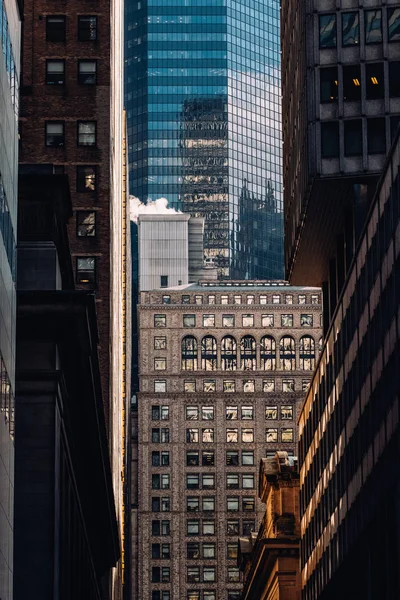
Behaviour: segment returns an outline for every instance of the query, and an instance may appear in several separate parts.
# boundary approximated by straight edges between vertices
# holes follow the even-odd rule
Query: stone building
[[[240,596],[242,587],[237,561],[237,537],[257,530],[264,510],[256,495],[258,465],[261,458],[275,455],[276,450],[286,450],[290,456],[297,455],[297,418],[318,356],[321,336],[321,297],[319,288],[290,287],[283,282],[228,282],[224,284],[202,282],[192,285],[140,292],[138,305],[139,361],[138,425],[132,443],[138,449],[137,478],[139,527],[133,539],[133,555],[138,561],[133,566],[133,578],[139,578],[138,598],[145,600],[237,600]]]
[[[244,588],[241,600],[261,599],[266,600],[300,600],[301,594],[300,563],[299,549],[300,545],[300,524],[299,479],[298,465],[290,462],[286,452],[277,452],[274,458],[260,460],[258,491],[260,500],[266,505],[264,518],[257,534],[239,538],[239,563],[244,575]]]

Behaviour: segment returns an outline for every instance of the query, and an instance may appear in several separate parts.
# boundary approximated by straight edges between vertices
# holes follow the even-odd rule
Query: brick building
[[[274,455],[279,448],[291,455],[297,455],[296,422],[319,353],[321,308],[320,289],[293,287],[277,282],[229,282],[220,285],[204,282],[199,284],[141,292],[139,296],[139,379],[137,435],[132,438],[134,457],[138,446],[137,488],[138,492],[138,529],[133,539],[133,578],[139,581],[138,598],[145,600],[232,600],[240,598],[242,586],[237,561],[237,537],[258,529],[264,510],[256,495],[258,465],[261,458]]]

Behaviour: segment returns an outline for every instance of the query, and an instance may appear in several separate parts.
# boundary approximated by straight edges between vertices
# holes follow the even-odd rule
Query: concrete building
[[[16,242],[17,220],[18,158],[18,108],[20,73],[20,48],[22,0],[0,0],[0,203],[0,356],[1,382],[0,403],[1,407],[0,426],[0,487],[1,491],[0,504],[0,597],[5,600],[11,600],[13,596],[13,515],[14,487],[14,419],[16,332]]]
[[[259,473],[258,492],[260,500],[266,505],[264,518],[258,532],[239,539],[239,563],[244,576],[244,588],[241,600],[261,599],[266,600],[301,600],[300,555],[300,517],[298,464],[291,464],[286,452],[278,452],[273,458],[261,460]]]
[[[133,538],[133,581],[138,580],[137,598],[144,600],[232,600],[240,598],[242,586],[237,561],[237,537],[256,530],[265,510],[256,495],[259,460],[266,456],[275,456],[276,450],[286,450],[290,456],[297,455],[296,422],[319,352],[321,333],[320,322],[322,309],[320,289],[291,287],[283,282],[228,282],[217,286],[214,281],[140,292],[138,311],[139,355],[139,389],[132,441],[134,505],[136,527]]]

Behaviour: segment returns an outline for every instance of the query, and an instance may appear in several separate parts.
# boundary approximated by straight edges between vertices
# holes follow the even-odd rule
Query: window
[[[225,305],[229,304],[229,296],[227,295],[221,295],[221,305]]]
[[[242,327],[253,327],[254,325],[254,315],[250,314],[245,314],[243,315],[242,316]]]
[[[199,520],[195,519],[197,520],[188,520],[187,523],[187,535],[199,535],[200,531],[200,524]]]
[[[275,304],[280,304],[280,295],[273,295],[272,298],[272,303]]]
[[[255,391],[255,384],[254,380],[244,380],[243,383],[243,392],[246,393],[251,393]]]
[[[244,420],[252,420],[254,417],[254,407],[249,405],[248,407],[247,405],[241,407],[241,419]]]
[[[394,62],[389,62],[389,93],[390,97],[400,97],[400,61]]]
[[[293,442],[294,440],[293,429],[291,428],[282,428],[281,433],[281,441],[284,442]]]
[[[200,591],[195,590],[191,590],[187,592],[187,600],[200,600]]]
[[[229,443],[237,443],[238,441],[238,429],[227,429],[226,432],[226,442]]]
[[[196,305],[200,305],[203,304],[203,296],[201,295],[195,295],[194,300],[195,298],[195,303]]]
[[[311,295],[311,304],[316,305],[320,304],[319,303],[319,296],[318,294],[315,294]]]
[[[227,581],[232,583],[235,582],[235,583],[240,581],[240,572],[238,567],[228,567],[227,570]]]
[[[195,327],[196,325],[196,316],[193,314],[187,314],[183,315],[183,326],[186,327]]]
[[[214,466],[215,462],[215,458],[213,449],[210,451],[203,451],[202,454],[202,466]]]
[[[155,451],[155,453],[153,450],[152,455],[152,466],[160,466],[161,462],[160,461],[160,452]]]
[[[95,284],[96,278],[96,273],[95,269],[96,265],[96,257],[78,257],[76,264],[76,283],[81,284]]]
[[[394,140],[397,133],[398,128],[400,121],[400,116],[396,115],[398,116],[391,117],[390,120],[391,141],[392,144]]]
[[[206,327],[214,327],[215,325],[215,315],[207,314],[205,315],[203,315],[203,326]]]
[[[293,327],[293,315],[291,314],[282,314],[281,317],[281,326],[284,327]]]
[[[293,406],[291,405],[283,405],[279,408],[281,408],[281,419],[284,420],[293,420]]]
[[[239,464],[239,452],[235,450],[230,450],[226,451],[226,465],[231,466],[238,466]]]
[[[359,44],[359,12],[346,12],[342,14],[342,46],[351,46]]]
[[[265,412],[265,416],[266,420],[276,420],[278,417],[278,410],[276,405],[270,406],[272,405],[267,405],[266,408]]]
[[[203,594],[203,600],[216,600],[216,592],[214,591],[204,591]]]
[[[223,383],[223,391],[227,393],[235,392],[235,381],[229,380],[224,380]]]
[[[313,325],[313,318],[312,314],[301,314],[300,317],[300,326],[303,327],[312,327]]]
[[[202,550],[203,558],[206,559],[211,559],[215,558],[215,543],[211,542],[206,542],[202,544]]]
[[[227,535],[239,535],[240,532],[239,527],[239,521],[237,520],[227,520]]]
[[[155,590],[156,591],[152,591],[152,600],[170,600],[170,593],[169,591],[165,591]]]
[[[260,346],[260,350],[261,368],[264,370],[276,370],[276,344],[275,339],[271,336],[265,336],[261,339]]]
[[[315,343],[314,339],[310,336],[304,336],[300,339],[299,348],[299,368],[304,370],[308,370],[312,371],[315,367]]]
[[[216,296],[214,295],[209,295],[208,298],[208,304],[213,305],[217,304],[216,303]]]
[[[78,60],[78,83],[82,85],[96,85],[97,81],[97,62],[94,60]]]
[[[189,466],[199,466],[199,451],[195,450],[196,451],[187,451],[186,454],[186,465]]]
[[[154,370],[158,370],[161,371],[166,370],[166,359],[164,358],[158,358],[154,359]]]
[[[96,146],[96,121],[78,121],[78,146],[92,147]]]
[[[96,213],[93,211],[76,211],[77,237],[95,237],[96,233]]]
[[[334,158],[339,156],[339,126],[338,122],[321,122],[321,152],[322,158]]]
[[[282,383],[282,391],[285,392],[294,392],[295,390],[295,383],[293,379],[289,379],[287,380],[283,380]]]
[[[227,328],[234,327],[235,323],[234,315],[222,315],[222,327]]]
[[[65,81],[65,60],[46,60],[46,84],[51,85],[64,85]]]
[[[164,536],[169,536],[170,534],[170,521],[162,520],[161,523],[161,535]]]
[[[295,342],[293,338],[289,336],[284,336],[280,342],[280,356],[281,366],[282,370],[295,370],[296,355],[295,352]]]
[[[248,295],[247,298],[247,304],[249,305],[254,304],[255,300],[255,296],[253,295]]]
[[[188,496],[186,499],[186,507],[187,512],[195,512],[199,511],[200,505],[200,498],[195,496],[193,497]]]
[[[163,288],[168,287],[168,276],[166,275],[161,275],[160,278],[160,287]]]
[[[357,119],[355,120],[350,120],[344,121],[344,152],[345,156],[358,156],[362,155],[363,148],[362,143],[362,119]]]
[[[256,370],[256,344],[255,340],[253,336],[244,336],[241,340],[240,348],[241,356],[241,368],[244,370]]]
[[[217,346],[216,339],[212,336],[205,336],[201,342],[201,351],[202,369],[208,371],[213,371],[217,369]]]
[[[382,10],[364,10],[365,32],[365,43],[369,44],[382,43]]]
[[[212,428],[204,428],[206,429],[202,429],[202,439],[203,443],[210,443],[214,442],[214,429]]]
[[[190,429],[186,429],[186,442],[189,443],[198,443],[199,441],[199,431],[198,429],[188,428]]]
[[[162,451],[161,454],[161,466],[169,466],[170,462],[169,451]]]
[[[169,438],[169,429],[167,428],[161,428],[161,443],[169,443],[170,439]]]
[[[184,384],[184,392],[187,393],[194,393],[196,390],[196,382],[194,381],[185,381]]]
[[[254,451],[252,450],[247,451],[243,450],[242,453],[242,466],[254,466]]]
[[[286,304],[292,305],[293,303],[293,295],[286,294],[285,299]]]
[[[65,41],[66,35],[66,20],[65,16],[48,16],[46,19],[46,40],[53,42],[61,42]]]
[[[352,65],[348,66],[343,66],[343,97],[344,101],[352,102],[361,100],[361,70],[360,65]]]
[[[239,305],[243,302],[242,301],[241,295],[234,295],[233,301],[234,299],[234,304]]]
[[[396,42],[400,41],[400,8],[388,8],[387,15],[388,13],[388,42]]]
[[[169,489],[170,487],[170,475],[168,474],[153,474],[152,477],[152,489]]]
[[[245,443],[250,443],[254,441],[254,433],[253,429],[249,428],[242,428],[242,442]]]
[[[215,497],[207,497],[203,496],[202,499],[202,510],[207,512],[208,511],[214,511],[215,509]]]
[[[211,583],[216,581],[216,571],[215,567],[203,567],[203,582]]]
[[[77,192],[82,193],[92,193],[96,191],[96,180],[97,170],[96,166],[77,166],[76,171],[76,182]]]
[[[181,366],[182,370],[187,371],[193,371],[197,370],[198,364],[198,349],[197,340],[192,336],[187,336],[183,338],[181,345]]]
[[[215,521],[213,520],[203,520],[203,525],[202,527],[203,535],[215,535]]]
[[[262,315],[261,319],[261,323],[262,327],[273,327],[274,325],[274,315],[272,314],[265,314],[267,315]]]
[[[267,303],[267,296],[265,295],[261,295],[260,298],[260,305],[266,305]]]
[[[310,384],[310,380],[302,380],[302,390],[303,392],[307,392],[309,388]]]
[[[298,298],[298,303],[301,304],[306,304],[306,295],[299,295]]]
[[[252,497],[242,497],[242,509],[244,512],[248,512],[256,510],[255,509],[255,497],[251,496]]]
[[[157,350],[162,350],[166,349],[166,337],[154,337],[154,349]]]
[[[151,580],[154,584],[155,581],[156,583],[161,581],[160,568],[161,567],[152,567],[152,575]]]
[[[221,366],[222,370],[228,371],[232,371],[236,370],[237,366],[237,346],[235,338],[231,336],[225,336],[221,342]],[[228,382],[224,382],[224,391],[229,391],[225,387]]]
[[[239,476],[236,472],[235,474],[227,474],[226,477],[226,488],[229,489],[239,489]]]
[[[263,383],[263,392],[267,392],[266,393],[275,391],[275,381],[271,379],[269,380],[264,380]]]
[[[243,474],[242,477],[242,488],[245,489],[254,489],[254,474]]]
[[[182,304],[190,304],[190,295],[182,295]]]
[[[95,41],[97,38],[97,16],[78,16],[78,39],[81,41]]]
[[[266,442],[269,443],[276,443],[278,440],[278,432],[277,428],[267,428],[266,431]]]
[[[200,546],[199,542],[190,542],[186,544],[187,550],[187,559],[199,559],[200,557]]]
[[[319,15],[319,44],[320,48],[332,48],[336,47],[336,15],[334,14]]]
[[[205,420],[213,420],[214,418],[214,407],[212,406],[202,406],[202,419]]]
[[[214,489],[215,487],[215,475],[213,474],[203,474],[202,477],[202,489]]]
[[[187,567],[187,582],[191,583],[195,583],[200,581],[200,568],[196,566],[194,567]]]
[[[160,528],[160,521],[158,520],[152,520],[152,535],[155,536],[159,536],[160,534],[161,529]]]
[[[227,559],[232,560],[236,560],[238,557],[238,544],[236,543],[228,543],[227,546]]]
[[[166,327],[167,325],[167,319],[166,315],[154,315],[154,327]]]
[[[384,86],[384,68],[383,63],[379,62],[380,63],[369,63],[365,65],[366,73],[366,99],[380,99],[384,98],[385,87]]]
[[[164,380],[157,380],[155,381],[154,382],[154,392],[157,393],[166,393],[166,386],[167,388],[166,381]]]
[[[186,477],[186,489],[199,489],[200,485],[199,480],[199,474],[187,474]]]
[[[252,532],[255,531],[255,521],[253,520],[243,520],[242,527],[242,534],[244,535],[248,535]]]
[[[170,510],[170,501],[169,497],[153,497],[152,500],[152,512],[169,512]],[[164,534],[169,536],[169,531],[168,529],[168,534]]]
[[[385,118],[374,118],[367,120],[367,128],[368,150],[368,154],[380,154],[386,152],[386,143]]]
[[[227,511],[235,512],[239,511],[239,496],[236,496],[232,497],[227,497]]]
[[[169,418],[169,406],[165,406],[153,405],[152,408],[152,420],[168,420]]]
[[[50,121],[45,123],[45,141],[47,147],[60,147],[64,146],[65,140],[65,129],[64,122],[52,122]]]
[[[216,381],[214,380],[204,380],[203,383],[203,391],[206,393],[211,393],[216,391]]]

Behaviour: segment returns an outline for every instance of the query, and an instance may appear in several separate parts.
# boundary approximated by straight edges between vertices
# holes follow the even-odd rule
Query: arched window
[[[236,339],[231,336],[227,336],[222,339],[221,346],[221,366],[222,370],[229,371],[233,371],[237,369],[237,346]]]
[[[187,336],[183,338],[181,346],[181,362],[182,370],[188,371],[192,371],[197,370],[198,362],[198,347],[197,340],[192,336]]]
[[[318,349],[321,354],[323,347],[323,340],[322,336],[319,340],[318,345]]]
[[[249,335],[245,336],[241,339],[240,349],[241,363],[241,369],[246,370],[256,370],[256,343],[254,337]]]
[[[216,339],[212,336],[205,336],[202,340],[201,345],[201,349],[202,369],[208,371],[213,371],[217,369],[217,346]]]
[[[276,343],[275,339],[271,336],[264,336],[261,340],[260,349],[261,369],[266,370],[276,370]]]
[[[303,336],[300,340],[299,345],[299,349],[300,369],[313,371],[315,367],[315,343],[314,339],[310,336]]]
[[[281,369],[287,371],[291,371],[295,370],[296,366],[296,362],[295,343],[294,339],[290,336],[284,336],[280,341],[280,353]]]

